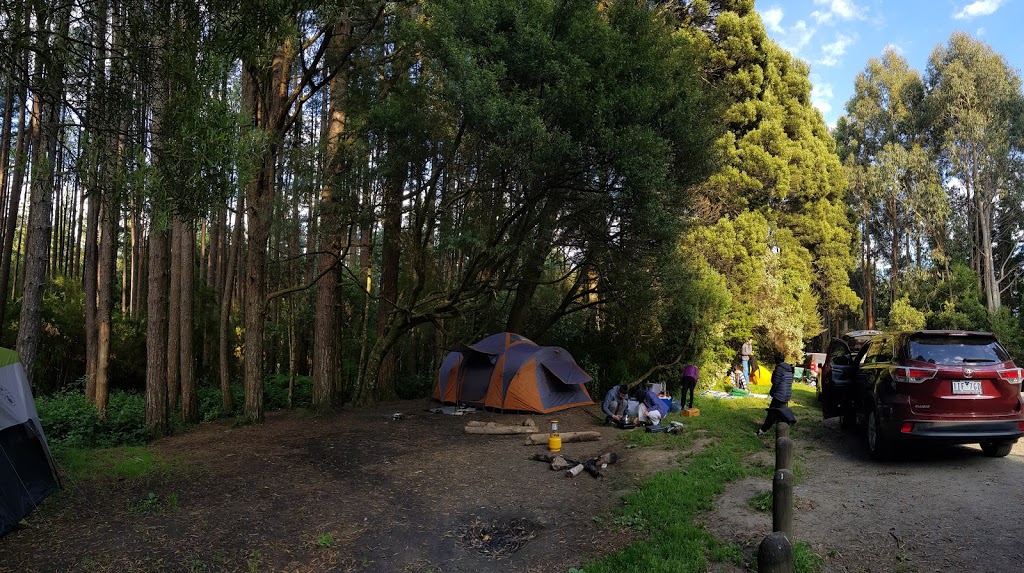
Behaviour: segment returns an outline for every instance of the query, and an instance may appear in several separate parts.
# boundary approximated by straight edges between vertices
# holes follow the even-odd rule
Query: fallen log
[[[596,431],[586,431],[584,432],[564,432],[560,433],[562,443],[568,443],[592,441],[596,441],[600,440],[601,436],[600,432]],[[537,433],[528,436],[528,440],[524,445],[547,445],[550,433]]]
[[[469,427],[502,426],[527,427],[536,427],[535,423],[532,419],[528,418],[523,421],[516,424],[500,423],[492,421],[476,421],[476,420],[467,422],[466,426]]]
[[[481,426],[475,426],[467,425],[464,429],[465,433],[470,434],[504,435],[531,434],[538,429],[534,426],[507,426],[497,425],[491,426],[487,425]]]

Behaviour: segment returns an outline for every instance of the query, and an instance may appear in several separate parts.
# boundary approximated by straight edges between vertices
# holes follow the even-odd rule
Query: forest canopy
[[[759,358],[823,349],[829,336],[859,326],[995,329],[1017,350],[1018,314],[1021,98],[1019,74],[983,43],[961,34],[936,49],[923,75],[891,51],[869,62],[834,132],[810,102],[809,66],[772,42],[750,0],[667,2],[551,0],[296,1],[56,0],[48,3],[0,0],[0,275],[2,344],[17,347],[38,393],[79,393],[105,418],[112,390],[144,394],[147,434],[164,436],[176,420],[194,424],[212,401],[220,414],[260,421],[266,409],[301,396],[314,411],[428,394],[445,353],[495,332],[510,331],[569,350],[594,379],[592,395],[619,383],[674,380],[685,363],[699,364],[712,380],[732,363],[743,340],[754,337]]]

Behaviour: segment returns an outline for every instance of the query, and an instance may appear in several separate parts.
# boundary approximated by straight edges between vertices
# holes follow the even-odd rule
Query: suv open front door
[[[830,345],[828,355],[822,367],[822,371],[820,375],[821,401],[823,418],[830,418],[849,414],[849,391],[856,382],[851,378],[856,367],[852,353],[846,342],[840,339],[833,339]]]

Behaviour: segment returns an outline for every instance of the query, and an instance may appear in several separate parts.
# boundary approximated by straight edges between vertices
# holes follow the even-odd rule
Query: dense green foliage
[[[112,392],[106,418],[101,418],[93,404],[77,389],[51,395],[38,397],[35,403],[49,443],[59,448],[106,448],[146,444],[145,408],[144,395],[119,391]],[[304,375],[296,378],[290,406],[288,394],[288,377],[274,375],[267,383],[265,390],[266,409],[271,410],[282,410],[290,407],[307,409],[311,403],[310,378]],[[200,419],[208,421],[229,416],[222,411],[221,397],[218,388],[206,385],[200,387],[199,396]],[[241,387],[235,389],[235,399],[240,401],[243,397]]]

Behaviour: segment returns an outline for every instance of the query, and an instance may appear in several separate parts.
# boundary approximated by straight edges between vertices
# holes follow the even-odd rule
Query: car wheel
[[[866,431],[869,455],[874,459],[879,460],[887,458],[889,453],[889,447],[880,427],[877,412],[873,409],[868,414],[866,424]]]
[[[1011,452],[1014,442],[996,441],[988,441],[980,444],[982,450],[985,455],[989,457],[1005,457]]]

